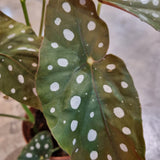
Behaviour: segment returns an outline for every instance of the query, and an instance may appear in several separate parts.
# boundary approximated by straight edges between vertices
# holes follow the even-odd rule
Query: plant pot
[[[35,117],[35,122],[36,120],[35,124],[37,125],[36,130],[38,132],[43,131],[45,130],[50,131],[46,123],[46,122],[45,118],[44,118],[42,113],[40,111],[33,108],[30,108],[31,111]],[[22,124],[22,131],[24,138],[27,144],[36,134],[34,131],[34,126],[31,122],[23,121]],[[51,160],[70,160],[70,156],[67,155],[64,151],[60,149],[60,150],[55,152],[50,159]],[[54,138],[52,136],[52,140],[55,147],[59,147],[58,144]],[[26,115],[25,117],[27,117]]]

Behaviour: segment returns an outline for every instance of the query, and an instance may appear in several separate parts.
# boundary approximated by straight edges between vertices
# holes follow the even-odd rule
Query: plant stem
[[[26,23],[27,26],[31,26],[30,23],[28,14],[26,4],[26,0],[20,0],[22,8],[24,15]]]
[[[99,1],[98,3],[97,10],[97,14],[100,15],[101,7],[102,5]]]
[[[29,121],[29,119],[24,118],[26,117],[21,117],[7,114],[0,114],[0,116],[5,117],[13,118],[25,121]]]
[[[60,147],[55,147],[57,148],[52,149],[52,154],[60,149]]]
[[[34,116],[27,106],[23,104],[21,104],[23,108],[26,112],[27,115],[30,122],[34,124],[35,122],[35,117]]]
[[[41,15],[41,20],[39,33],[39,37],[43,36],[42,35],[43,25],[44,21],[45,9],[46,4],[46,0],[43,0],[42,10]]]

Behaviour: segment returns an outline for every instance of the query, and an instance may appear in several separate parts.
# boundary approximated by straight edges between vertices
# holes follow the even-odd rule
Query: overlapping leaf
[[[1,12],[0,13],[0,90],[7,95],[13,98],[22,103],[29,105],[33,107],[39,108],[39,98],[37,97],[35,85],[35,74],[37,70],[38,56],[41,41],[35,34],[31,28],[24,25],[13,20],[5,15]]]
[[[49,160],[50,156],[51,158],[53,147],[53,145],[50,133],[48,131],[45,131],[38,133],[27,145],[23,150],[21,154],[18,158],[18,160]]]
[[[51,0],[47,8],[45,36],[41,50],[41,58],[37,81],[38,91],[43,107],[44,114],[51,131],[61,147],[70,154],[72,160],[97,160],[123,160],[127,159],[132,160],[144,160],[144,142],[142,133],[141,112],[138,96],[131,78],[122,60],[112,55],[106,55],[109,39],[107,27],[101,19],[97,16],[93,2],[90,0]]]
[[[138,17],[143,21],[149,24],[157,30],[160,31],[160,1],[158,0],[125,0],[98,0],[101,2],[105,4],[111,5],[115,7],[119,8],[128,12]]]

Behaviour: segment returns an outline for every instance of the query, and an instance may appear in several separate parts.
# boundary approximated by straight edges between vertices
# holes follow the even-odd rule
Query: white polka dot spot
[[[130,135],[131,134],[131,130],[127,127],[123,127],[122,130],[122,132],[126,135]]]
[[[150,0],[141,0],[142,5],[143,4],[145,4],[149,3]]]
[[[6,48],[10,49],[14,46],[10,45]]]
[[[36,146],[37,149],[40,149],[40,143],[37,142],[35,146]]]
[[[25,33],[25,32],[24,28],[22,31],[21,29],[21,33]]]
[[[66,124],[66,120],[65,121],[64,119],[63,124]]]
[[[122,81],[121,84],[122,88],[128,88],[128,84],[124,81]]]
[[[30,150],[34,150],[34,146],[32,146],[31,145]]]
[[[79,2],[81,5],[85,5],[86,4],[86,0],[79,0]]]
[[[69,29],[64,29],[63,32],[64,38],[69,41],[72,41],[73,40],[75,36],[73,32]]]
[[[53,68],[53,66],[52,65],[48,65],[47,69],[50,70],[54,69]]]
[[[54,92],[59,90],[60,86],[59,88],[59,83],[57,82],[53,82],[50,86],[50,90]]]
[[[101,41],[98,45],[99,48],[102,48],[104,45]]]
[[[14,70],[13,69],[12,65],[8,65],[8,70],[10,71]]]
[[[84,79],[84,75],[80,75],[76,78],[76,82],[79,84],[82,83]]]
[[[50,110],[50,113],[54,113],[55,112],[55,108],[53,106]]]
[[[46,149],[50,148],[49,147],[49,144],[45,144],[44,147]]]
[[[106,67],[106,69],[110,70],[108,71],[113,71],[116,67],[116,65],[114,64],[108,64]]]
[[[148,18],[141,14],[138,15],[141,20],[144,21],[148,21]]]
[[[14,28],[14,26],[15,25],[11,24],[9,26],[10,29]]]
[[[128,152],[128,149],[126,145],[122,143],[120,145],[120,149],[125,152]]]
[[[152,15],[154,18],[158,18],[159,16],[157,13],[153,12]]]
[[[58,65],[62,67],[67,67],[68,65],[68,60],[64,58],[59,58],[57,61]]]
[[[108,160],[112,160],[111,154],[110,156],[108,153],[107,158]]]
[[[78,109],[81,103],[81,97],[79,96],[73,96],[70,101],[71,108],[74,109]]]
[[[32,158],[33,154],[32,156],[32,153],[26,153],[26,158]]]
[[[90,114],[90,118],[93,118],[94,116],[94,112],[91,112]]]
[[[73,145],[77,144],[76,143],[76,139],[74,138],[72,142]]]
[[[154,6],[158,6],[159,4],[159,0],[152,0],[152,2]]]
[[[37,88],[32,88],[32,90],[35,96],[38,96],[36,89]]]
[[[6,37],[9,39],[13,38],[13,36],[14,38],[16,34],[14,33]]]
[[[110,86],[108,85],[103,85],[103,88],[106,93],[112,93],[112,90]]]
[[[1,75],[0,73],[0,77],[1,79]]]
[[[63,10],[68,13],[71,11],[71,7],[69,3],[68,2],[64,2],[62,5]]]
[[[87,26],[88,30],[91,31],[95,30],[96,26],[96,23],[94,21],[90,21]]]
[[[51,47],[54,48],[54,49],[59,47],[58,43],[54,42],[52,44],[51,42]]]
[[[24,83],[24,79],[23,75],[18,75],[18,79],[19,83],[23,84]]]
[[[15,88],[12,88],[11,91],[12,95],[13,94],[16,92]]]
[[[26,101],[27,99],[27,97],[23,97],[23,100]]]
[[[121,118],[123,118],[125,114],[124,113],[123,109],[119,107],[117,107],[113,109],[113,111],[116,117]]]
[[[43,135],[41,135],[40,138],[42,140],[44,140],[45,136]]]
[[[79,151],[78,147],[75,151],[77,153]]]
[[[36,49],[24,47],[20,47],[16,49],[19,50],[25,50],[33,52],[36,52]]]
[[[33,42],[34,40],[34,38],[30,37],[28,37],[28,41]]]
[[[73,133],[77,128],[78,126],[78,121],[77,120],[73,120],[71,123],[71,129]]]
[[[91,12],[91,15],[94,15],[94,12]]]
[[[91,141],[89,142],[95,141],[95,140],[97,136],[97,132],[95,130],[91,129],[90,129],[88,133],[88,141]]]
[[[61,19],[58,17],[57,17],[54,22],[58,27],[61,23]]]
[[[32,65],[33,67],[37,67],[37,63],[33,62]]]
[[[92,151],[90,154],[90,156],[91,160],[96,160],[98,157],[98,152],[96,151]]]

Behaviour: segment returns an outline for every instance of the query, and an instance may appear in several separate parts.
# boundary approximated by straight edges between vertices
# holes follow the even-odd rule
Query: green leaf
[[[43,107],[43,111],[50,129],[60,146],[71,155],[71,160],[96,160],[94,159],[103,160],[144,160],[144,142],[142,133],[141,112],[138,96],[131,78],[122,60],[112,55],[105,55],[108,48],[108,29],[102,20],[97,16],[93,2],[89,0],[84,1],[74,0],[51,0],[47,8],[45,35],[41,50],[41,58],[37,81],[37,88]],[[68,34],[65,34],[66,29]]]
[[[38,56],[41,40],[42,39],[38,38],[31,28],[24,25],[13,20],[5,15],[1,12],[0,13],[0,90],[5,94],[15,99],[20,102],[36,108],[40,108],[40,102],[36,92],[35,81],[35,75],[37,71],[38,57]]]
[[[160,31],[160,1],[158,0],[125,0],[99,0],[99,2],[116,7],[117,8],[121,9],[130,13],[134,15],[150,25],[158,31]]]
[[[47,159],[49,160],[49,157],[51,157],[53,148],[53,145],[50,133],[48,131],[44,131],[39,133],[27,144],[27,145],[23,150],[18,158],[18,160],[47,160]]]

